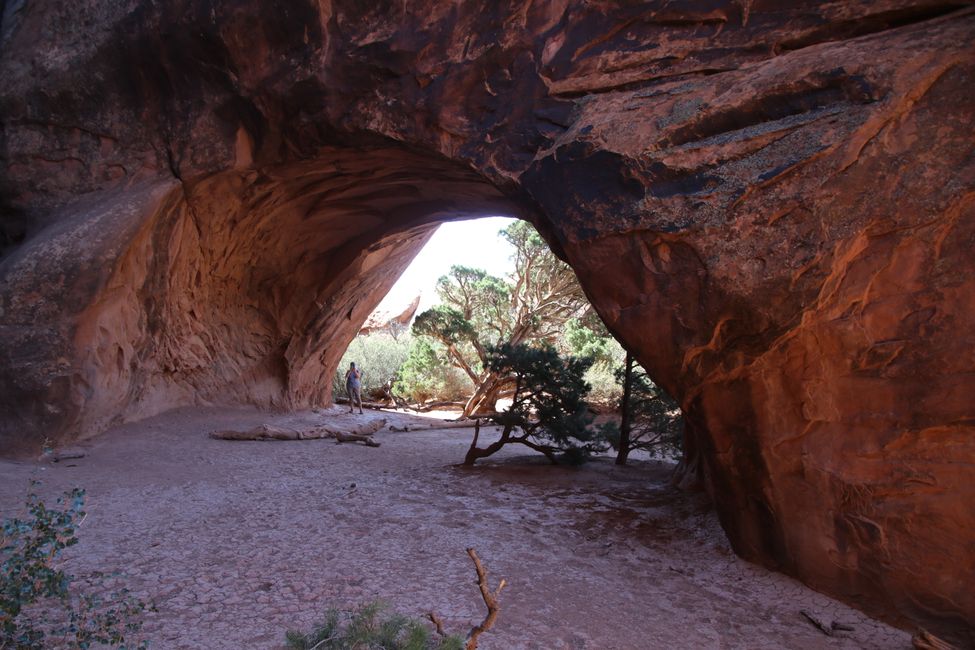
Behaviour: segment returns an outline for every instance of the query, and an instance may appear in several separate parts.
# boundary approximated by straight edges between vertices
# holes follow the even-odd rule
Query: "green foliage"
[[[572,318],[566,322],[560,348],[575,356],[591,358],[594,362],[585,375],[585,380],[591,387],[588,399],[590,403],[612,409],[616,408],[622,395],[621,385],[616,381],[615,370],[625,359],[625,352],[621,345],[611,336],[603,323],[591,310],[583,318]]]
[[[566,349],[574,356],[591,358],[594,364],[600,363],[609,364],[617,362],[612,344],[616,342],[605,330],[601,331],[594,330],[590,325],[584,324],[583,320],[578,318],[572,318],[566,321],[563,336]]]
[[[601,412],[610,412],[615,411],[622,396],[622,389],[615,376],[615,367],[605,363],[594,363],[586,372],[584,379],[591,387],[587,400],[594,408]]]
[[[439,341],[448,346],[477,342],[477,333],[469,316],[465,317],[464,313],[449,305],[438,305],[416,316],[413,326],[413,333],[422,336],[427,336]],[[444,275],[438,283],[443,284],[448,277]],[[454,271],[464,271],[463,267],[453,267]]]
[[[634,364],[632,373],[629,404],[631,423],[629,448],[644,450],[654,457],[671,459],[679,457],[682,451],[683,427],[683,417],[678,403],[669,395],[652,381],[641,366]],[[620,431],[616,429],[607,431],[607,439],[615,450],[619,451],[620,441]],[[625,368],[619,368],[616,372],[616,378],[621,387],[625,379]]]
[[[351,342],[340,362],[333,381],[333,394],[337,396],[345,396],[345,374],[349,367],[350,362],[355,362],[357,367],[362,371],[362,396],[379,396],[383,394],[383,388],[386,383],[394,380],[399,370],[407,358],[410,346],[409,340],[402,338],[397,339],[386,333],[375,333],[357,337]]]
[[[462,650],[464,641],[458,636],[438,637],[423,622],[393,613],[387,615],[385,606],[379,602],[372,602],[353,611],[328,610],[323,621],[307,634],[297,631],[289,631],[286,635],[286,647],[293,650],[398,650]]]
[[[460,400],[470,393],[472,385],[468,377],[449,364],[444,346],[437,341],[426,337],[414,337],[410,344],[409,353],[398,374],[398,378],[394,386],[394,392],[414,402],[422,402],[434,398],[445,400]]]
[[[77,488],[58,498],[54,508],[48,508],[32,490],[38,484],[32,481],[26,504],[27,517],[4,519],[0,540],[0,648],[37,649],[56,645],[60,647],[89,648],[96,644],[125,648],[128,638],[141,630],[141,616],[149,606],[122,589],[103,599],[72,588],[72,577],[55,565],[63,550],[78,543],[77,528],[84,515],[84,491]],[[144,641],[136,647],[146,647]]]
[[[601,442],[602,432],[591,427],[592,420],[585,400],[590,389],[583,376],[591,364],[591,359],[560,355],[551,345],[535,348],[524,345],[505,345],[489,350],[489,368],[500,375],[512,377],[516,386],[512,404],[506,411],[491,418],[503,427],[502,438],[484,450],[477,450],[473,444],[468,453],[468,464],[499,449],[504,443],[520,443],[542,452],[554,461],[556,454],[571,462],[582,462],[592,453],[603,449]]]
[[[514,247],[514,271],[510,278],[501,279],[478,269],[456,266],[438,281],[437,290],[443,304],[419,315],[413,326],[413,334],[429,337],[442,344],[449,362],[470,378],[476,390],[465,408],[465,415],[477,411],[492,411],[499,396],[511,389],[510,385],[487,366],[487,351],[490,346],[553,343],[560,337],[565,320],[584,313],[588,304],[572,269],[556,258],[534,228],[526,222],[516,222],[499,233]]]
[[[575,357],[561,357],[553,347],[532,348],[524,345],[503,345],[491,351],[489,362],[491,369],[499,373],[513,375],[517,387],[512,405],[500,417],[506,423],[511,423],[525,431],[530,431],[537,437],[548,439],[561,447],[571,446],[590,437],[588,426],[591,422],[585,398],[590,388],[584,379],[584,373],[591,365],[591,359]]]

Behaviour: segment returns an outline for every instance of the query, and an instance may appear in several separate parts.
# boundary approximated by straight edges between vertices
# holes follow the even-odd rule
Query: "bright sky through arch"
[[[425,310],[437,302],[435,287],[437,279],[449,272],[451,265],[461,265],[483,269],[494,275],[502,277],[513,270],[513,264],[510,258],[514,251],[512,246],[499,235],[499,231],[513,223],[516,219],[504,217],[488,217],[471,220],[444,223],[417,256],[380,304],[376,311],[392,314],[401,313],[417,295],[421,295],[420,311]]]

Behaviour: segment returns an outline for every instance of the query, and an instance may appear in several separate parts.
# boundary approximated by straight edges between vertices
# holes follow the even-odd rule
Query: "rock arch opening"
[[[608,327],[683,404],[724,526],[741,555],[788,571],[812,585],[894,615],[971,631],[975,599],[966,578],[975,571],[971,336],[975,320],[972,136],[975,13],[967,3],[807,3],[785,8],[729,2],[673,7],[666,3],[436,4],[368,10],[352,2],[310,2],[291,12],[253,2],[116,5],[36,1],[25,11],[7,11],[0,39],[1,242],[9,250],[0,264],[2,442],[19,447],[192,401],[243,401],[288,407],[322,399],[317,379],[340,353],[323,342],[348,340],[369,306],[361,298],[392,279],[439,215],[506,213],[532,220],[577,272]]]
[[[96,431],[117,418],[139,418],[183,403],[245,403],[274,408],[301,408],[330,401],[330,378],[342,353],[370,313],[441,222],[502,213],[529,216],[529,212],[466,169],[438,158],[392,147],[324,150],[318,158],[258,171],[229,171],[169,191],[123,252],[104,290],[81,318],[73,342],[84,354],[73,388],[82,404],[71,434]]]

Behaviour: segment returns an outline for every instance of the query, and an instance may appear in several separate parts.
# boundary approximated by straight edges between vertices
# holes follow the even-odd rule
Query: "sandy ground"
[[[86,444],[88,456],[55,464],[0,462],[0,508],[5,517],[17,511],[31,476],[43,479],[42,494],[53,494],[77,485],[88,490],[88,516],[65,564],[70,573],[125,571],[120,581],[156,603],[159,613],[148,615],[144,629],[153,649],[280,648],[287,629],[310,627],[327,607],[347,607],[381,598],[411,616],[435,609],[453,631],[465,631],[484,614],[465,547],[476,547],[493,581],[507,578],[498,625],[482,637],[482,649],[817,648],[910,648],[909,636],[789,579],[735,558],[702,496],[682,494],[666,486],[670,465],[646,461],[620,469],[604,458],[579,469],[548,466],[518,446],[471,470],[455,467],[470,441],[471,429],[377,433],[380,449],[325,440],[286,442],[231,442],[208,439],[208,431],[269,423],[287,427],[384,416],[375,413],[347,416],[342,410],[281,416],[247,410],[180,410],[115,429]],[[828,638],[799,615],[802,608],[855,628]],[[399,424],[411,416],[392,415]]]

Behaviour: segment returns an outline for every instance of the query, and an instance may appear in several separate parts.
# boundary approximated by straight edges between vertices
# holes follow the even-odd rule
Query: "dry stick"
[[[824,633],[829,636],[833,636],[833,629],[832,625],[828,624],[817,616],[806,610],[800,610],[800,613]]]
[[[912,639],[912,645],[917,650],[958,650],[957,647],[951,644],[923,629],[919,629]]]
[[[487,615],[481,624],[472,628],[470,632],[464,650],[476,650],[478,646],[478,637],[493,626],[497,618],[499,611],[498,598],[501,591],[506,584],[506,580],[502,578],[496,590],[492,593],[488,584],[485,570],[474,548],[466,548],[467,552],[474,563],[478,579],[478,586],[488,611]]]
[[[434,625],[436,629],[437,634],[441,637],[446,637],[443,625],[443,621],[432,611],[427,613],[427,616]]]
[[[422,431],[448,429],[458,429],[469,428],[477,426],[474,420],[468,421],[458,421],[449,420],[418,424],[407,424],[402,426],[390,425],[390,430],[395,432]]]
[[[310,648],[309,650],[316,650],[324,644],[329,641],[333,640],[337,636],[333,634],[333,635],[325,638],[320,641]]]

